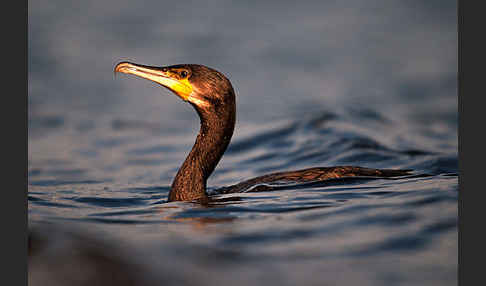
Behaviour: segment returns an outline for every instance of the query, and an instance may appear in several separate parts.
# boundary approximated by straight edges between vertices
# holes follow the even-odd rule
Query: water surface
[[[457,285],[457,204],[458,188],[455,3],[413,1],[399,4],[379,1],[348,3],[317,2],[306,5],[229,3],[218,1],[121,3],[117,1],[70,3],[52,1],[42,4],[29,1],[29,130],[28,195],[29,227],[42,230],[51,225],[75,230],[116,247],[122,259],[139,265],[152,280],[170,284],[209,285],[228,283],[235,285],[262,284],[297,285]],[[205,64],[226,73],[236,89],[238,110],[236,130],[229,148],[208,183],[210,190],[266,173],[320,166],[355,165],[364,167],[413,169],[414,176],[397,179],[345,179],[319,183],[273,186],[271,191],[216,195],[219,200],[207,206],[181,202],[166,203],[171,181],[195,140],[199,121],[192,107],[150,82],[125,75],[113,76],[112,67],[122,59],[150,65],[168,65],[183,62]],[[59,275],[45,261],[28,267]]]

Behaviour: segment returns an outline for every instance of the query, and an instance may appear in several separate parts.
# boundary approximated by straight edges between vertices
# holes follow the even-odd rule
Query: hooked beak
[[[114,69],[114,73],[119,72],[127,74],[131,74],[150,80],[159,84],[167,88],[173,92],[185,101],[191,96],[193,88],[189,81],[185,79],[180,80],[175,78],[170,75],[169,69],[162,67],[157,67],[141,65],[133,63],[127,62],[119,62]]]

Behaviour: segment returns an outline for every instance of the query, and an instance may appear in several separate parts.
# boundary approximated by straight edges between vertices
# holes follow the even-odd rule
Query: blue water
[[[114,246],[121,259],[138,265],[155,284],[198,284],[267,285],[457,285],[457,213],[458,179],[456,71],[457,67],[455,2],[410,2],[398,4],[384,1],[338,3],[320,2],[297,6],[279,1],[273,5],[219,2],[173,2],[121,3],[117,1],[70,3],[52,1],[45,3],[29,2],[29,117],[28,208],[30,229],[71,229]],[[140,78],[112,74],[115,63],[127,59],[141,64],[168,65],[184,62],[204,64],[220,70],[230,78],[237,93],[237,126],[229,148],[208,182],[209,191],[266,173],[320,166],[353,165],[374,168],[413,169],[414,176],[397,179],[343,179],[320,183],[279,185],[268,191],[220,195],[208,206],[182,202],[166,203],[171,181],[195,140],[199,121],[192,108],[164,89]],[[29,262],[29,278],[32,285],[60,280],[62,271],[52,261],[70,260],[59,245]],[[65,249],[76,248],[76,244],[63,244]]]

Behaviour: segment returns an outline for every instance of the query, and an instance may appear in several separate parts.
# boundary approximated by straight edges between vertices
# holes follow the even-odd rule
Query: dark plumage
[[[206,199],[206,181],[217,165],[226,149],[232,137],[235,124],[236,117],[235,94],[231,84],[223,75],[216,71],[200,65],[190,65],[192,72],[192,76],[188,79],[197,89],[207,91],[199,95],[201,100],[210,103],[206,106],[190,102],[200,116],[200,131],[196,139],[194,146],[178,172],[172,184],[169,196],[169,201],[181,200]]]
[[[236,116],[236,96],[230,81],[220,72],[202,65],[187,64],[162,67],[154,67],[135,64],[127,62],[121,62],[115,68],[115,72],[121,72],[136,75],[156,82],[167,88],[192,105],[199,115],[201,126],[194,145],[189,154],[174,178],[169,195],[168,201],[190,201],[194,200],[207,201],[206,184],[208,178],[214,170],[228,146],[234,131]],[[362,176],[367,177],[392,177],[409,175],[409,170],[389,170],[373,169],[350,166],[340,166],[336,167],[320,167],[294,171],[274,173],[247,180],[238,184],[220,189],[225,193],[242,191],[254,185],[279,181],[303,182],[320,181],[337,178]]]

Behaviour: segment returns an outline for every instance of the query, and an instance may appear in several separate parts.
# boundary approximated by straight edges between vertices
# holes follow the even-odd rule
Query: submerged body
[[[115,72],[119,72],[136,75],[158,83],[167,88],[194,107],[200,118],[201,128],[192,149],[174,178],[168,198],[169,201],[207,201],[206,184],[209,177],[222,157],[230,142],[234,130],[236,118],[236,96],[230,81],[220,72],[202,65],[187,64],[162,67],[147,66],[126,62],[121,62],[115,66]],[[240,192],[258,184],[284,181],[291,182],[304,182],[321,181],[335,178],[354,177],[395,177],[409,174],[408,170],[391,170],[373,169],[351,166],[338,166],[336,167],[319,167],[301,170],[274,173],[258,177],[221,189],[222,193]]]

